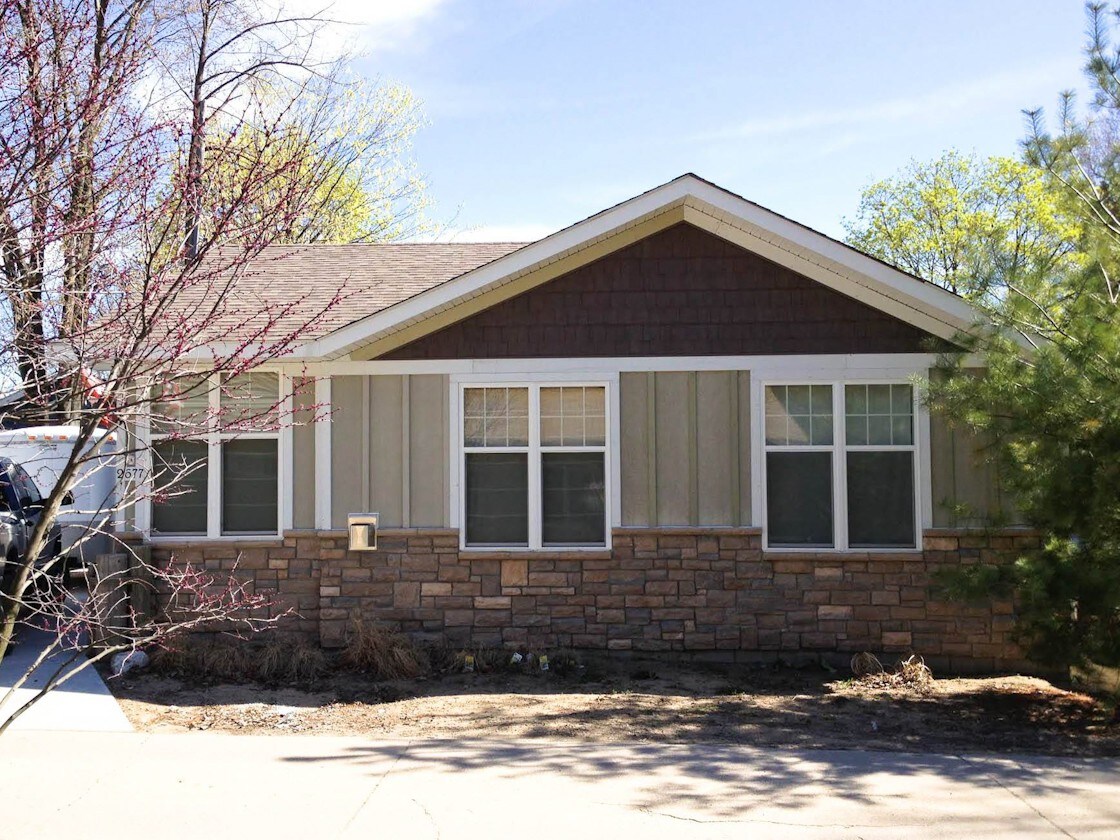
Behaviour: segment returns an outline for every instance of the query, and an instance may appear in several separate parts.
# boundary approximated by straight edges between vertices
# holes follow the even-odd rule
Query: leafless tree
[[[261,255],[269,245],[286,244],[337,200],[339,188],[370,155],[394,159],[415,112],[374,114],[358,132],[339,131],[337,107],[352,91],[341,88],[340,66],[318,63],[310,49],[317,20],[263,15],[253,4],[236,0],[188,0],[186,6],[151,0],[0,0],[0,264],[7,366],[18,372],[34,417],[63,416],[75,429],[67,462],[46,499],[24,555],[5,569],[0,627],[0,659],[7,650],[20,616],[54,632],[55,648],[82,655],[96,641],[93,659],[74,658],[78,668],[121,649],[155,642],[223,620],[254,630],[277,619],[260,615],[268,600],[246,589],[233,574],[215,577],[185,563],[142,563],[144,579],[173,607],[129,617],[124,628],[113,604],[124,588],[103,583],[84,605],[52,596],[51,565],[38,566],[67,491],[100,460],[111,435],[121,441],[117,457],[137,469],[98,516],[104,531],[142,501],[182,492],[181,481],[197,464],[172,465],[150,472],[151,452],[142,431],[150,421],[165,423],[165,439],[188,439],[196,432],[176,410],[185,389],[220,389],[267,361],[284,355],[349,293],[343,284],[313,298],[246,301],[238,296],[239,280],[260,269]],[[266,422],[276,429],[294,420],[281,400],[221,420],[237,430]],[[391,233],[393,206],[415,207],[415,182],[389,200],[385,229]],[[71,668],[54,675],[47,691],[74,674]]]

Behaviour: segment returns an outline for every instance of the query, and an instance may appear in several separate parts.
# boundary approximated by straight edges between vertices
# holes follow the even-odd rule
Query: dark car
[[[3,579],[5,586],[19,563],[24,559],[32,533],[43,513],[43,498],[39,489],[23,467],[8,458],[0,457],[0,558],[3,562]],[[36,562],[36,566],[43,568],[61,553],[61,530],[59,524],[54,524],[45,542],[45,547]],[[52,571],[57,574],[63,574],[62,563],[58,562],[52,565]]]

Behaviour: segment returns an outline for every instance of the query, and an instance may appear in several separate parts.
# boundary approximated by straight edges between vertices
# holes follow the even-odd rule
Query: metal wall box
[[[348,515],[349,551],[373,551],[377,549],[377,536],[379,513],[352,513]]]

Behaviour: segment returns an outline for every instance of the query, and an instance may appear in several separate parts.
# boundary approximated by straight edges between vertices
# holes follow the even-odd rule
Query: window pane
[[[849,445],[908,446],[913,444],[913,390],[911,385],[854,385],[845,387],[846,413],[846,440]]]
[[[277,440],[233,440],[222,443],[222,534],[276,533],[278,529],[278,507]]]
[[[767,457],[767,526],[770,546],[816,547],[829,547],[833,546],[832,455],[828,452],[768,452]]]
[[[224,384],[220,394],[221,417],[223,427],[263,429],[275,427],[278,419],[279,385],[279,374],[271,372],[253,372],[229,378]]]
[[[472,447],[528,446],[528,390],[524,388],[469,388],[464,390],[464,445]]]
[[[888,415],[871,415],[867,418],[868,426],[868,443],[872,445],[891,445],[891,417]]]
[[[830,412],[829,414],[814,415],[812,418],[810,442],[814,445],[831,445],[833,442],[833,417]]]
[[[908,417],[896,415],[892,417],[892,443],[895,445],[909,445],[913,443],[912,424],[912,418]]]
[[[771,445],[810,445],[831,446],[833,442],[832,389],[829,385],[779,385],[765,387],[765,414],[766,444]]]
[[[209,390],[207,377],[194,376],[179,376],[164,384],[158,391],[151,406],[151,432],[158,435],[169,434],[189,434],[204,433],[207,422],[209,409]]]
[[[811,403],[811,391],[810,386],[788,386],[785,405],[786,409],[790,414],[799,415],[809,415]]]
[[[774,415],[768,414],[765,418],[765,427],[766,443],[773,445],[783,445],[787,443],[787,418],[782,415]]]
[[[858,414],[848,414],[845,419],[846,441],[847,445],[866,445],[868,441],[868,427],[866,415]]]
[[[163,534],[205,534],[207,530],[207,445],[203,442],[178,440],[153,443],[151,452],[155,492],[152,504],[152,531]]]
[[[528,456],[524,453],[466,453],[466,539],[468,545],[528,545]]]
[[[788,437],[786,441],[787,445],[805,445],[810,444],[811,418],[807,415],[788,415],[787,431]]]
[[[891,410],[890,389],[890,385],[868,385],[868,413],[873,414],[890,414]]]
[[[886,547],[900,547],[911,548],[915,546],[915,518],[913,484],[913,452],[847,452],[848,519],[849,543],[852,548]]]
[[[848,414],[867,414],[867,385],[846,385],[845,390],[846,410]]]
[[[598,387],[566,386],[542,388],[540,392],[540,425],[542,446],[605,446],[605,389]]]
[[[484,424],[485,420],[481,417],[472,417],[468,416],[464,418],[464,444],[469,447],[479,446],[483,446],[485,441]]]
[[[544,453],[542,460],[543,541],[547,545],[573,544],[580,545],[605,545],[605,502],[604,457],[602,453]]]
[[[911,386],[905,385],[891,385],[892,403],[892,413],[898,415],[907,415],[912,413],[912,390]]]

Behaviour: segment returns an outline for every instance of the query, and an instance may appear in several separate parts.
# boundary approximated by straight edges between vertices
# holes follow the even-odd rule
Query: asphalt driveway
[[[601,745],[553,742],[382,742],[370,739],[315,736],[234,736],[204,733],[184,734],[66,733],[15,731],[0,739],[4,765],[20,771],[6,774],[0,797],[6,803],[0,835],[5,838],[79,836],[88,838],[313,837],[436,838],[655,838],[945,838],[1112,838],[1120,836],[1120,761],[1023,757],[968,757],[862,752],[768,750],[726,745]]]

